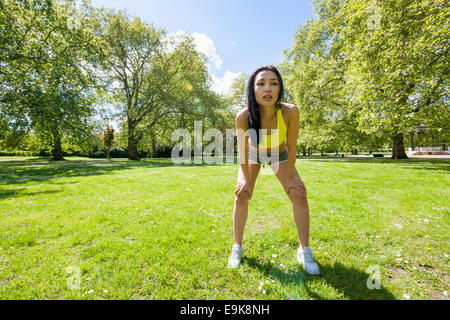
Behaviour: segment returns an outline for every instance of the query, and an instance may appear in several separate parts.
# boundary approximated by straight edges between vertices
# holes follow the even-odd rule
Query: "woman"
[[[236,117],[236,124],[239,152],[239,166],[238,181],[235,191],[235,199],[233,215],[234,243],[228,264],[228,268],[239,268],[244,250],[242,246],[243,235],[248,213],[248,201],[251,199],[257,177],[262,163],[270,164],[273,170],[293,204],[294,218],[296,224],[300,246],[297,252],[297,259],[309,274],[320,274],[319,268],[313,258],[309,243],[309,209],[306,196],[306,189],[295,167],[296,159],[296,145],[299,128],[299,109],[294,105],[281,102],[284,88],[281,76],[276,68],[272,66],[265,66],[259,68],[252,73],[248,82],[246,99],[247,107],[239,112]]]

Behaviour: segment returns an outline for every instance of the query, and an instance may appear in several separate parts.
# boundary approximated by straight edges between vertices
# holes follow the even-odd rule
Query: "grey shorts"
[[[248,162],[250,163],[267,164],[271,164],[271,165],[288,161],[288,150],[286,147],[283,152],[279,153],[266,154],[266,153],[252,149],[249,150],[248,157]]]

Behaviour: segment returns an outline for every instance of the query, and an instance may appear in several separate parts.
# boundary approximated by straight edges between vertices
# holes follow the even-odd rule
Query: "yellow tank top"
[[[283,118],[281,109],[277,109],[277,129],[274,133],[270,134],[262,134],[261,136],[261,140],[258,146],[260,148],[266,149],[270,149],[275,148],[279,146],[285,141],[287,134],[287,128],[286,126]]]

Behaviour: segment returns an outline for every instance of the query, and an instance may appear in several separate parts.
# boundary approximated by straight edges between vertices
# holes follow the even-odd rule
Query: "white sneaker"
[[[231,269],[235,269],[240,268],[241,260],[244,254],[244,248],[242,247],[238,244],[233,244],[231,255],[228,262],[228,268]]]
[[[297,255],[297,261],[302,264],[307,273],[312,274],[320,274],[320,271],[318,266],[316,262],[314,261],[311,249],[308,247],[304,247],[302,251],[300,247],[298,250]]]

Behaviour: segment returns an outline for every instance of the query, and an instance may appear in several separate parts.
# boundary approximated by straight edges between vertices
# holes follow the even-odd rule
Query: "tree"
[[[114,129],[111,125],[107,125],[106,128],[103,133],[99,137],[102,143],[106,149],[107,151],[108,158],[109,160],[111,159],[110,155],[110,151],[112,147],[114,144]]]
[[[448,128],[450,117],[448,100],[450,62],[449,55],[450,45],[448,16],[449,8],[448,2],[443,0],[398,0],[378,1],[344,0],[337,18],[344,23],[341,29],[337,32],[344,41],[343,53],[348,57],[349,65],[346,74],[346,92],[351,98],[350,108],[358,114],[359,129],[367,133],[386,132],[392,139],[393,154],[394,159],[407,158],[404,149],[404,134],[422,122],[438,128]]]
[[[129,159],[138,160],[138,150],[140,143],[146,134],[154,135],[157,130],[153,128],[164,121],[178,117],[183,120],[194,115],[201,120],[201,113],[210,113],[215,99],[208,86],[208,74],[206,64],[206,57],[196,51],[192,37],[185,35],[179,35],[175,37],[165,37],[165,30],[157,30],[151,25],[145,23],[138,18],[132,19],[122,12],[109,12],[105,17],[105,28],[104,37],[107,47],[112,82],[116,84],[114,90],[114,97],[121,106],[123,118],[126,123],[126,134],[128,142]]]
[[[233,111],[237,112],[242,109],[246,107],[246,90],[249,77],[245,73],[241,73],[233,82],[231,86],[230,103],[232,107]]]
[[[13,130],[33,131],[39,135],[51,137],[53,160],[62,160],[62,136],[69,134],[81,136],[88,135],[93,129],[92,117],[95,112],[94,107],[97,77],[95,68],[99,61],[99,39],[96,31],[98,26],[95,11],[84,1],[80,7],[75,6],[75,1],[62,1],[40,0],[31,1],[21,0],[1,1],[0,22],[1,26],[0,83],[0,113],[7,116],[7,127]],[[73,21],[76,14],[77,20]]]
[[[138,159],[137,146],[139,139],[136,135],[136,127],[142,120],[141,116],[146,104],[142,95],[142,88],[146,77],[151,67],[151,60],[161,45],[161,39],[162,31],[157,30],[138,19],[131,21],[128,16],[121,12],[116,13],[112,12],[107,12],[104,16],[104,24],[103,36],[108,54],[108,67],[111,72],[109,75],[115,87],[114,94],[116,99],[123,105],[122,108],[123,115],[127,122],[127,127],[129,158],[134,160]]]
[[[116,85],[114,90],[116,99],[122,106],[123,117],[127,124],[127,131],[129,158],[133,160],[138,160],[138,146],[145,132],[152,132],[152,128],[166,117],[170,113],[180,111],[187,104],[193,105],[194,98],[190,97],[190,91],[197,90],[206,80],[207,73],[204,61],[194,49],[193,40],[187,37],[179,41],[164,38],[165,30],[158,30],[138,18],[132,19],[122,12],[109,12],[105,17],[106,24],[104,36],[107,46],[112,79]]]
[[[186,34],[178,34],[165,38],[162,48],[152,62],[152,69],[147,80],[143,93],[149,103],[142,124],[139,129],[143,137],[147,134],[154,134],[163,129],[167,137],[158,137],[159,140],[171,140],[171,131],[178,128],[193,129],[195,121],[202,121],[203,130],[209,127],[220,128],[224,122],[221,112],[224,108],[224,101],[222,97],[212,91],[209,84],[210,78],[207,69],[205,56],[196,51],[192,37]]]
[[[287,53],[287,84],[300,104],[303,118],[316,132],[316,140],[321,140],[320,135],[328,130],[317,130],[327,127],[346,135],[347,146],[352,139],[370,141],[369,136],[359,138],[347,129],[354,128],[366,135],[375,135],[379,138],[388,137],[392,140],[393,159],[406,158],[404,147],[404,134],[422,122],[447,131],[450,116],[448,104],[449,71],[448,4],[444,1],[432,1],[393,0],[385,1],[342,0],[316,0],[314,4],[317,18],[309,21],[297,30],[294,47]]]
[[[346,84],[345,75],[348,65],[345,55],[342,50],[343,40],[338,36],[337,31],[341,23],[334,18],[340,10],[337,1],[321,2],[315,1],[316,19],[311,19],[297,29],[294,39],[294,44],[291,49],[285,51],[286,59],[280,66],[285,81],[286,91],[290,93],[295,104],[300,108],[300,120],[299,145],[305,155],[307,150],[315,149],[321,151],[332,149],[336,151],[340,149],[349,150],[353,146],[359,145],[368,136],[357,132],[357,122],[353,112],[347,108],[348,104],[348,96],[344,90]]]

